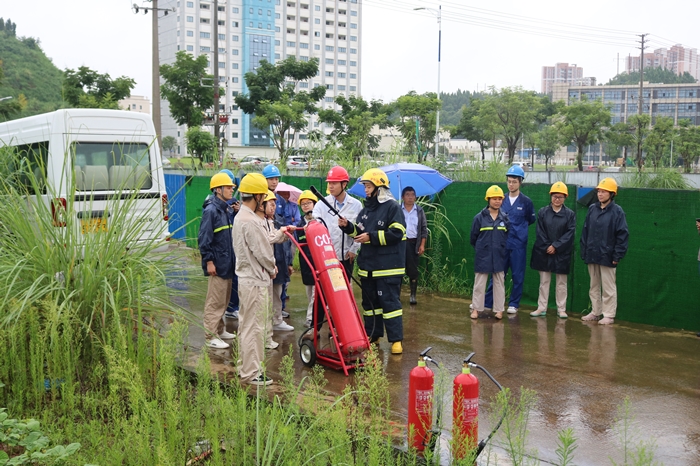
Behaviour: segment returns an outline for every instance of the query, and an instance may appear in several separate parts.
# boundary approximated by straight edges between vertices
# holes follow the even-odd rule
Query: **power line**
[[[557,39],[619,47],[635,48],[635,38],[638,34],[631,31],[596,27],[536,18],[526,16],[467,6],[442,0],[439,4],[450,6],[442,12],[444,20],[456,23],[465,24],[492,29]],[[411,6],[402,1],[372,0],[362,0],[363,6],[416,15]],[[665,47],[675,45],[681,42],[660,38],[648,42]],[[505,17],[508,21],[500,19]]]

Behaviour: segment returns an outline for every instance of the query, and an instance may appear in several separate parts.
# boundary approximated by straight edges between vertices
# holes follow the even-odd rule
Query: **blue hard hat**
[[[508,170],[506,174],[506,176],[521,177],[519,178],[524,179],[525,175],[524,171],[522,167],[518,165],[512,165]]]
[[[219,172],[222,173],[223,173],[229,176],[234,184],[236,185],[240,184],[237,181],[235,176],[231,170],[227,169],[223,169]]]
[[[272,165],[268,165],[263,168],[262,173],[265,178],[272,178],[277,177],[277,178],[281,177],[281,174],[279,170],[276,166],[271,164]]]

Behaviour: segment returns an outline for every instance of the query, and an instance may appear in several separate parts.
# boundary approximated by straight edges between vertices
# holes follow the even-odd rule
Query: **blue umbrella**
[[[390,190],[396,199],[400,199],[401,192],[406,186],[410,186],[414,188],[417,196],[431,196],[441,191],[453,181],[436,170],[421,164],[413,163],[396,163],[391,165],[378,167],[388,175]],[[362,198],[365,197],[364,189],[359,177],[357,181],[348,192]]]

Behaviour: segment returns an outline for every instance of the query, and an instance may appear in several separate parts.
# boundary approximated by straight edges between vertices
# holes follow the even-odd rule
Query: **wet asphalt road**
[[[473,360],[487,369],[504,386],[517,391],[521,386],[536,391],[538,400],[529,418],[527,445],[543,463],[556,462],[557,431],[571,427],[579,441],[574,464],[583,465],[622,463],[622,446],[613,427],[618,407],[628,395],[634,415],[633,428],[636,440],[655,441],[656,460],[667,465],[700,465],[700,340],[694,333],[621,322],[608,326],[582,322],[577,314],[571,314],[568,320],[559,320],[552,309],[546,317],[532,318],[527,308],[499,322],[488,315],[472,321],[468,313],[469,300],[419,294],[418,305],[404,307],[404,352],[402,356],[391,355],[386,338],[380,341],[380,352],[391,387],[392,410],[398,422],[406,423],[407,409],[408,374],[415,365],[420,351],[432,345],[431,356],[445,365],[448,383],[445,418],[449,427],[451,416],[451,380],[460,372],[463,358],[473,351],[477,353]],[[302,331],[305,318],[306,296],[297,273],[290,284],[289,323],[296,327],[294,332],[278,332],[274,339],[281,343],[279,350],[269,351],[270,376],[276,378],[280,359],[293,345],[298,380],[310,372],[300,361],[296,341]],[[475,371],[481,383],[482,406],[479,437],[484,438],[491,427],[488,401],[496,392],[496,388],[483,373]],[[235,368],[229,350],[210,351],[213,369],[234,378]],[[353,376],[345,377],[342,372],[327,370],[328,390],[339,395]],[[191,326],[190,343],[195,348],[202,347],[203,335],[201,328]],[[196,314],[201,314],[202,304],[198,298],[189,298],[187,305]],[[502,439],[496,436],[493,452],[499,455],[499,464],[509,464],[502,461],[503,452],[498,446]],[[227,322],[227,330],[234,331],[238,324],[235,320]],[[402,303],[408,303],[408,295],[402,295]],[[355,285],[356,295],[359,299],[359,288]]]

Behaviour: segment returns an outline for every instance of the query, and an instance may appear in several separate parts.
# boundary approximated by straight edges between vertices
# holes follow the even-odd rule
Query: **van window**
[[[46,193],[46,184],[48,153],[49,144],[47,140],[35,143],[12,146],[6,146],[2,148],[2,167],[0,168],[1,176],[12,184],[17,189],[25,191],[31,195]],[[36,180],[35,184],[32,179]],[[33,176],[29,176],[30,172]]]
[[[144,143],[125,144],[121,143],[76,142],[72,144],[74,182],[77,191],[93,191],[151,189],[152,183],[149,150],[149,146]]]

